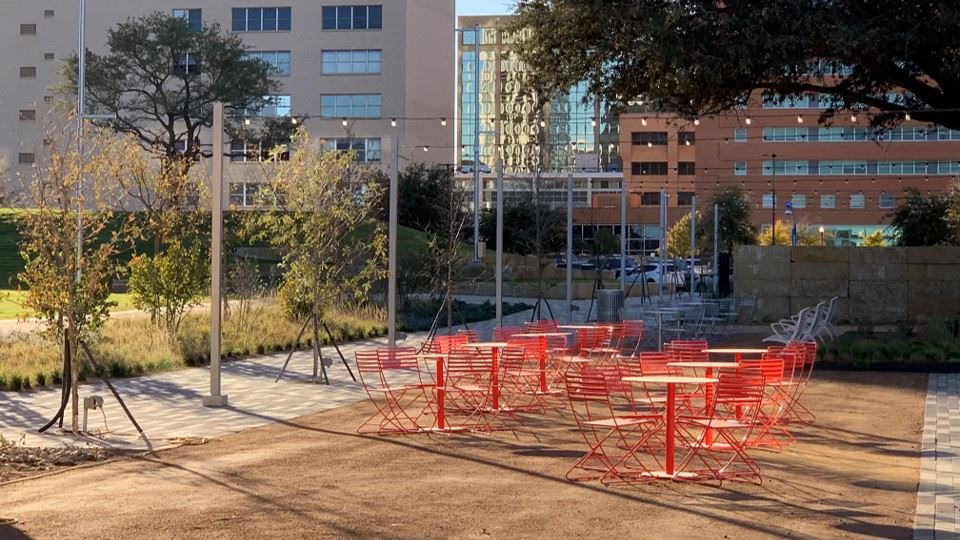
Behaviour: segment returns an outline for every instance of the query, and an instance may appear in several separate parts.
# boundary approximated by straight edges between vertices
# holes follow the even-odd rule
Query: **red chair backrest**
[[[396,348],[383,348],[375,350],[379,369],[383,370],[394,369],[416,369],[419,367],[416,348],[411,347],[400,347]]]
[[[494,328],[493,335],[495,341],[502,342],[509,340],[512,335],[519,333],[523,333],[523,328],[516,326],[505,326]]]
[[[439,353],[443,354],[448,353],[457,348],[468,343],[468,336],[464,335],[443,335],[439,336],[434,336],[425,346],[425,351],[432,353]]]
[[[607,388],[606,380],[603,373],[599,371],[588,369],[582,370],[572,370],[564,375],[565,385],[568,399],[571,401],[608,401],[609,395]]]
[[[642,320],[627,320],[623,322],[624,337],[629,338],[643,338],[644,324]]]
[[[457,336],[464,336],[467,343],[473,343],[478,341],[478,334],[476,330],[468,329],[462,329],[458,331]]]
[[[575,339],[575,349],[599,348],[606,347],[609,343],[610,329],[606,327],[594,327],[592,328],[586,328],[578,329]]]
[[[668,375],[677,374],[680,372],[679,368],[675,368],[668,365],[669,363],[674,361],[670,354],[665,352],[641,352],[639,356],[639,369],[643,375]]]

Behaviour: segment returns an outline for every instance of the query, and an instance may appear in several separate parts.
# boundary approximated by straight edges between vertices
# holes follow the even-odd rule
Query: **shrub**
[[[162,322],[170,335],[175,334],[179,328],[185,312],[188,308],[199,304],[207,293],[209,272],[207,260],[197,242],[187,247],[178,242],[170,245],[165,252],[152,257],[141,255],[134,258],[130,264],[131,273],[128,286],[135,306],[151,313],[152,319],[158,323]]]

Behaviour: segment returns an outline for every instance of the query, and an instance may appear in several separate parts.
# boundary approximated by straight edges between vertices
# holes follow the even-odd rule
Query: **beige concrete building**
[[[315,137],[324,139],[331,148],[355,148],[359,160],[387,166],[392,137],[401,136],[400,160],[451,163],[454,134],[454,0],[389,0],[376,4],[354,4],[346,0],[260,0],[256,2],[211,0],[189,2],[161,0],[87,0],[86,44],[90,50],[103,52],[108,28],[125,19],[159,11],[185,17],[191,24],[220,23],[222,31],[238,33],[252,53],[275,65],[282,87],[269,114],[305,118],[304,124]],[[57,81],[62,59],[77,50],[79,3],[74,0],[45,0],[38,2],[0,2],[0,179],[6,181],[43,158],[43,133],[52,99],[50,89]],[[232,149],[239,150],[225,173],[231,181],[231,203],[244,205],[249,195],[242,180],[254,176],[242,153],[243,145],[237,140]],[[435,152],[423,152],[424,147],[437,148]]]

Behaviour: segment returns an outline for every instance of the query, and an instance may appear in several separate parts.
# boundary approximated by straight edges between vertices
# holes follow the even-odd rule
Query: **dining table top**
[[[703,368],[709,369],[712,368],[736,368],[741,365],[737,362],[722,362],[718,361],[716,362],[706,361],[702,362],[698,361],[693,361],[689,362],[669,362],[667,365],[671,367]]]
[[[463,344],[464,347],[475,348],[503,348],[508,346],[508,342],[500,342],[493,341],[489,342],[475,342],[467,343]]]
[[[768,352],[768,349],[758,348],[707,348],[700,351],[710,354],[759,354]]]
[[[717,383],[719,379],[712,377],[689,376],[677,375],[648,375],[646,376],[631,376],[623,377],[622,380],[626,382],[658,383],[671,384],[704,384]]]

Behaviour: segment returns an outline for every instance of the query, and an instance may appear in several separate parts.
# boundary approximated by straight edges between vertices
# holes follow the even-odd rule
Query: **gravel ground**
[[[821,372],[811,385],[804,400],[818,416],[817,424],[798,433],[798,443],[783,453],[755,452],[766,476],[762,487],[728,482],[722,488],[666,482],[637,487],[606,488],[594,483],[568,483],[562,475],[583,449],[567,414],[527,418],[529,432],[491,437],[360,437],[354,430],[371,409],[368,404],[358,404],[217,439],[205,445],[182,447],[151,457],[118,460],[0,487],[0,514],[19,523],[0,527],[0,538],[527,538],[531,537],[704,538],[911,538],[926,376],[913,374]]]

